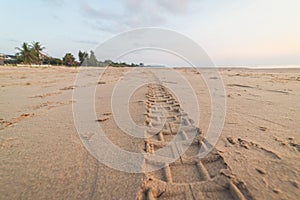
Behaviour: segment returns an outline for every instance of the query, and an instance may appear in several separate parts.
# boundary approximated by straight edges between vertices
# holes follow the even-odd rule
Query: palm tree
[[[37,58],[34,51],[32,50],[34,49],[29,46],[31,45],[28,45],[25,41],[22,46],[20,47],[22,48],[17,47],[16,49],[20,51],[20,52],[17,53],[17,54],[21,61],[25,64],[31,64],[36,62]]]
[[[38,64],[41,64],[43,59],[43,57],[47,57],[42,51],[46,48],[44,47],[38,42],[32,42],[32,47],[35,53],[37,58],[38,58]]]
[[[81,63],[76,62],[75,57],[70,53],[66,53],[64,57],[63,58],[63,64],[67,66],[77,66]]]
[[[81,66],[85,61],[85,64],[89,56],[87,52],[85,52],[79,51],[78,55]]]

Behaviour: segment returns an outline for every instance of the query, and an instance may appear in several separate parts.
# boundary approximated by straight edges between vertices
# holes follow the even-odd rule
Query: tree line
[[[36,42],[28,43],[24,42],[21,47],[15,47],[18,51],[15,56],[15,59],[5,61],[6,64],[15,64],[38,65],[50,65],[81,66],[102,66],[125,67],[135,67],[139,65],[133,63],[129,65],[125,62],[121,63],[114,62],[110,60],[98,61],[93,51],[87,52],[83,51],[79,51],[78,56],[79,60],[78,62],[72,53],[66,53],[64,57],[60,59],[61,58],[55,58],[48,55],[43,51],[47,48],[43,47],[40,42]]]

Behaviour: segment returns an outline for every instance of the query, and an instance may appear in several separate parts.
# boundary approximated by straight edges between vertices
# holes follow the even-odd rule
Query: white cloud
[[[80,10],[83,12],[84,16],[88,17],[94,28],[101,29],[104,31],[113,32],[118,32],[133,28],[149,26],[159,26],[167,24],[169,17],[185,14],[188,10],[188,6],[191,0],[151,0],[153,1],[145,0],[120,0],[121,5],[122,9],[121,11],[112,10],[108,10],[102,7],[98,8],[92,7],[87,0],[81,0],[80,5]]]
[[[160,0],[156,2],[159,2],[160,6],[161,6],[168,11],[172,13],[177,14],[182,13],[180,14],[187,12],[189,3],[192,1],[188,0]]]

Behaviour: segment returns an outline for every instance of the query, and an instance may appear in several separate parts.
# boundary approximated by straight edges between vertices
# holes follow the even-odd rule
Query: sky
[[[207,0],[116,0],[112,1],[98,0],[32,0],[28,1],[10,0],[1,0],[1,10],[0,15],[2,23],[0,34],[0,53],[14,54],[18,50],[14,47],[19,47],[24,42],[38,41],[46,47],[45,52],[52,56],[62,58],[66,52],[70,52],[77,56],[79,50],[88,51],[96,49],[100,44],[121,33],[142,27],[156,27],[175,31],[186,36],[200,45],[206,52],[216,65],[223,66],[265,66],[300,65],[300,0],[294,0]],[[144,56],[136,58],[125,56],[123,61],[178,65],[183,65],[182,61],[170,54],[144,51],[139,54]]]

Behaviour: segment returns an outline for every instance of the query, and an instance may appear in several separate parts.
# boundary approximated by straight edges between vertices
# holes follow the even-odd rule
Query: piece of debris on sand
[[[231,136],[227,137],[227,139],[231,144],[235,144],[239,141],[237,139]]]
[[[111,116],[112,114],[112,112],[107,112],[102,114],[105,116]]]
[[[108,116],[104,116],[99,118],[95,121],[99,122],[103,122],[108,120],[110,118]]]
[[[98,84],[100,85],[105,84],[107,83],[103,81],[99,81]]]

